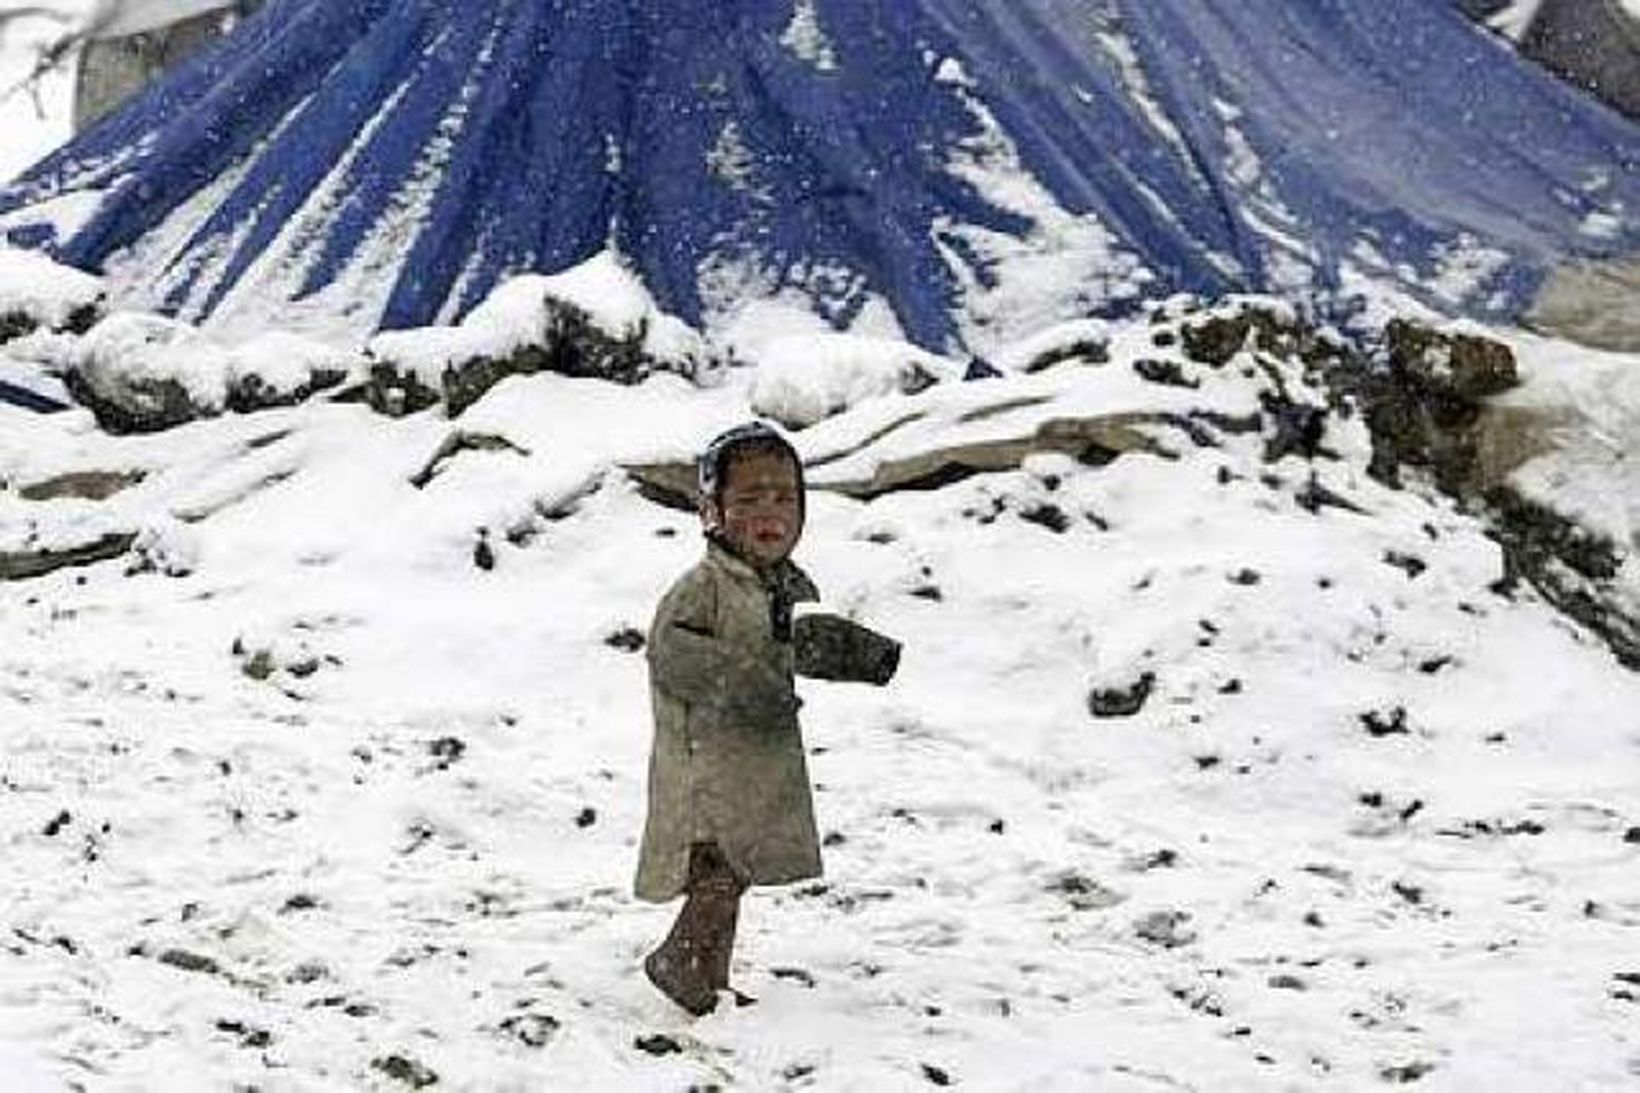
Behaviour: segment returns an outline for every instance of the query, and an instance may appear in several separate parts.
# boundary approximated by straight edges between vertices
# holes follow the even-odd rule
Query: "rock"
[[[445,736],[431,741],[428,745],[428,751],[435,761],[435,768],[443,770],[461,759],[467,749],[465,742],[453,736]]]
[[[1124,902],[1128,897],[1074,871],[1067,871],[1053,878],[1046,887],[1047,892],[1062,896],[1073,909],[1081,911],[1104,910]]]
[[[1383,556],[1383,562],[1406,573],[1409,579],[1416,579],[1429,567],[1421,558],[1409,553],[1393,550],[1387,550]]]
[[[1191,389],[1198,389],[1201,381],[1186,376],[1181,365],[1174,361],[1169,361],[1141,358],[1133,362],[1134,371],[1142,378],[1148,381],[1162,385]]]
[[[648,1036],[642,1036],[634,1038],[634,1046],[639,1050],[655,1056],[663,1056],[669,1054],[682,1053],[682,1046],[673,1038],[664,1034],[655,1034]]]
[[[1152,692],[1156,679],[1154,672],[1144,671],[1131,686],[1105,689],[1095,689],[1089,693],[1088,707],[1091,714],[1097,718],[1125,717],[1134,715],[1142,709]]]
[[[1380,1077],[1385,1081],[1392,1084],[1408,1084],[1416,1082],[1435,1070],[1434,1064],[1415,1061],[1411,1063],[1386,1067],[1380,1070]]]
[[[32,249],[0,246],[0,344],[40,331],[83,334],[102,318],[106,301],[101,278],[59,263]]]
[[[1183,352],[1188,359],[1217,368],[1226,364],[1245,348],[1252,348],[1278,356],[1295,357],[1309,364],[1336,357],[1342,351],[1333,341],[1310,326],[1299,321],[1295,314],[1273,303],[1234,301],[1203,316],[1184,321],[1179,329]]]
[[[449,434],[440,444],[423,468],[410,478],[410,484],[419,489],[424,489],[443,471],[446,464],[458,454],[469,451],[509,451],[527,458],[531,453],[500,434],[473,432],[458,429]]]
[[[560,1022],[550,1015],[531,1013],[525,1013],[508,1017],[501,1022],[499,1027],[502,1032],[532,1048],[545,1047],[561,1026]]]
[[[1553,270],[1527,314],[1525,322],[1546,334],[1563,337],[1592,347],[1621,352],[1640,352],[1640,260],[1631,259],[1602,262],[1572,262]]]
[[[129,552],[138,537],[137,533],[110,532],[91,542],[71,547],[14,551],[0,551],[0,581],[29,579],[47,574],[63,568],[85,566],[120,557]]]
[[[524,275],[503,283],[457,326],[381,333],[368,344],[369,374],[360,394],[377,412],[399,417],[443,402],[449,417],[457,417],[504,378],[547,372],[633,385],[662,370],[693,378],[723,363],[703,340],[678,319],[660,312],[628,271],[620,269],[605,255],[556,276]]]
[[[1358,720],[1372,737],[1382,737],[1390,735],[1408,735],[1410,731],[1407,725],[1407,712],[1403,707],[1397,706],[1386,712],[1372,711],[1358,716]]]
[[[803,429],[869,400],[893,394],[916,395],[943,381],[959,381],[966,373],[963,365],[901,341],[845,333],[825,332],[774,338],[756,349],[756,374],[750,390],[750,407],[756,415],[773,420],[791,430]]]
[[[1032,432],[1017,437],[968,443],[922,451],[903,457],[886,459],[876,464],[869,479],[815,480],[813,488],[828,489],[865,501],[891,492],[937,488],[982,473],[1016,469],[1032,454],[1061,453],[1090,465],[1104,465],[1123,453],[1133,451],[1168,454],[1144,427],[1151,426],[1177,427],[1182,419],[1177,415],[1134,411],[1084,418],[1056,418],[1041,423]]]
[[[921,1067],[924,1078],[935,1086],[946,1087],[953,1084],[953,1080],[947,1071],[931,1064],[923,1063]]]
[[[1108,363],[1111,338],[1109,324],[1099,319],[1083,319],[1056,325],[1038,334],[1009,346],[994,357],[1002,372],[1036,373],[1064,363],[1073,362],[1095,365]]]
[[[622,470],[634,482],[640,495],[647,500],[674,510],[693,514],[697,512],[697,471],[693,462],[672,462],[623,465]]]
[[[260,682],[268,679],[277,668],[271,650],[263,648],[255,650],[245,661],[241,668],[242,673],[252,679]]]
[[[434,1071],[422,1064],[405,1056],[395,1054],[371,1060],[371,1067],[387,1076],[410,1086],[416,1090],[439,1083],[439,1077]]]
[[[267,1047],[272,1043],[272,1034],[266,1030],[247,1025],[240,1020],[217,1020],[214,1027],[219,1031],[238,1037],[241,1047],[256,1049]]]
[[[89,471],[65,473],[19,488],[18,493],[24,500],[39,501],[67,498],[101,501],[142,482],[146,476],[146,471]]]
[[[1429,393],[1449,395],[1471,402],[1509,390],[1520,384],[1514,355],[1507,346],[1483,337],[1459,333],[1443,333],[1407,320],[1395,319],[1384,329],[1391,367]]]
[[[1640,672],[1640,613],[1634,611],[1632,595],[1618,581],[1625,557],[1615,543],[1505,486],[1485,495],[1492,526],[1490,533],[1502,548],[1504,572],[1494,589],[1507,593],[1524,580],[1551,604],[1598,636],[1625,667]]]
[[[1174,910],[1161,910],[1145,915],[1134,923],[1134,933],[1142,940],[1170,949],[1190,944],[1196,940],[1196,934],[1185,925],[1191,918],[1190,913]]]
[[[1070,528],[1072,521],[1059,506],[1049,503],[1042,503],[1020,510],[1019,515],[1020,519],[1045,528],[1057,534],[1062,534]]]
[[[813,989],[817,984],[815,978],[812,973],[803,968],[788,966],[770,968],[770,974],[776,979],[795,982],[806,988]]]
[[[102,429],[120,434],[157,432],[227,411],[242,412],[292,405],[343,381],[349,368],[333,349],[277,331],[233,349],[216,343],[187,323],[155,315],[117,312],[98,323],[83,339],[63,380],[74,399],[91,410]]]
[[[186,971],[204,974],[219,974],[221,969],[215,959],[175,948],[164,950],[157,959],[161,963]]]
[[[488,538],[488,529],[480,528],[473,548],[472,559],[475,567],[486,572],[493,571],[496,565],[496,556]]]

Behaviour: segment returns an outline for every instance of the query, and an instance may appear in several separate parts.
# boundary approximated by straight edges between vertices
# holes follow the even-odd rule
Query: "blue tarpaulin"
[[[275,0],[216,49],[177,71],[0,191],[0,230],[88,270],[139,265],[148,294],[166,309],[200,319],[245,292],[337,310],[374,329],[420,325],[462,314],[511,272],[561,270],[613,245],[666,309],[699,323],[711,307],[714,274],[751,270],[756,291],[796,290],[839,327],[874,299],[886,302],[909,338],[938,350],[972,341],[971,300],[1009,272],[1006,241],[1041,234],[1044,213],[958,163],[1013,170],[1064,214],[1104,226],[1112,268],[1145,267],[1145,293],[1247,290],[1341,294],[1358,271],[1453,309],[1507,315],[1521,311],[1548,268],[1568,257],[1640,250],[1640,128],[1520,60],[1449,3],[1429,0],[459,0]],[[1088,313],[1123,306],[1125,293],[1043,277],[1042,294],[1071,294]]]

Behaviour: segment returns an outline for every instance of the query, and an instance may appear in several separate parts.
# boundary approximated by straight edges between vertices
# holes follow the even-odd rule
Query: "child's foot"
[[[654,986],[679,1006],[695,1016],[702,1016],[713,1011],[718,1003],[716,991],[709,986],[700,960],[686,955],[676,956],[663,947],[648,955],[643,966],[647,977]]]

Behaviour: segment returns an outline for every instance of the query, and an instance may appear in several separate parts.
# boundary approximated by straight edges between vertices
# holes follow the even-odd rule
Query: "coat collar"
[[[819,600],[818,589],[802,569],[788,559],[783,560],[769,570],[759,570],[714,538],[708,542],[707,562],[739,581],[756,583],[785,599],[787,603],[814,602]]]

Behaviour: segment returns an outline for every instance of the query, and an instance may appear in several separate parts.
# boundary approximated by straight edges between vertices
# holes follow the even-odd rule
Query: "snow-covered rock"
[[[442,401],[451,417],[461,413],[505,377],[547,371],[574,377],[593,377],[632,385],[658,370],[696,378],[713,367],[715,356],[702,338],[679,319],[661,312],[637,278],[608,251],[558,275],[522,275],[504,282],[457,325],[388,332],[371,338],[366,351],[372,360],[368,399],[379,411],[395,414],[412,412]]]
[[[115,432],[155,432],[229,410],[247,412],[292,404],[344,381],[353,363],[347,354],[293,335],[269,332],[237,347],[221,344],[188,323],[149,314],[120,312],[103,319],[80,340],[58,350],[68,357],[64,379],[74,397],[93,411],[102,427]]]
[[[892,394],[915,394],[939,382],[961,380],[964,366],[903,342],[834,333],[797,335],[768,341],[759,356],[750,398],[753,411],[797,430],[869,400]]]
[[[39,329],[85,331],[97,320],[104,295],[104,287],[101,279],[55,262],[36,252],[0,245],[0,343]]]

